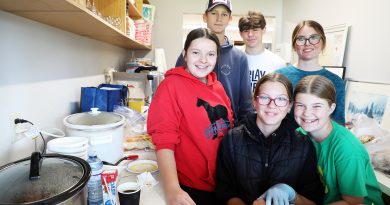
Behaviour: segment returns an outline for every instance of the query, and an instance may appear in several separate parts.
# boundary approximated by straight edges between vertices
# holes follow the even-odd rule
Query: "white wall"
[[[62,127],[62,119],[73,110],[80,97],[80,87],[97,85],[103,81],[102,71],[108,67],[123,67],[127,59],[127,50],[104,43],[86,38],[7,13],[0,10],[0,73],[0,129],[2,133],[0,137],[0,165],[28,155],[33,148],[33,142],[25,139],[12,144],[13,131],[12,116],[17,114],[42,128],[53,127]],[[313,0],[233,0],[233,14],[238,15],[246,13],[249,9],[262,11],[265,16],[276,16],[276,44],[282,42],[290,43],[291,32],[298,21],[305,19],[312,19],[318,21],[324,26],[346,23],[351,25],[346,55],[347,77],[362,81],[385,82],[390,83],[388,56],[390,29],[387,25],[387,20],[390,16],[386,9],[390,7],[390,2],[386,0],[378,0],[368,3],[362,0],[327,1]],[[182,48],[182,14],[201,13],[205,10],[206,0],[150,0],[151,4],[156,5],[155,24],[153,28],[153,48],[164,48],[168,67],[173,67]],[[147,50],[137,54],[147,54]]]
[[[316,20],[325,27],[343,23],[350,24],[349,37],[347,44],[345,60],[347,68],[346,76],[353,79],[361,81],[390,83],[390,71],[389,54],[390,42],[389,38],[390,34],[390,29],[388,21],[390,18],[390,12],[387,11],[390,6],[390,1],[386,0],[376,0],[368,2],[363,0],[345,0],[341,1],[335,0],[329,0],[325,1],[319,0],[283,0],[284,7],[283,12],[284,19],[283,30],[283,41],[290,42],[292,30],[299,21],[307,19]]]
[[[182,18],[183,14],[201,14],[205,12],[207,0],[203,0],[159,0],[150,0],[150,3],[156,6],[155,20],[155,24],[153,28],[153,48],[164,48],[167,62],[167,67],[171,69],[175,65],[177,58],[183,47],[182,42]],[[281,42],[281,25],[283,4],[282,0],[233,0],[233,15],[241,15],[246,13],[250,10],[254,10],[261,11],[266,16],[276,16],[276,33],[279,33],[276,37],[276,43]]]
[[[0,78],[0,129],[2,133],[0,137],[0,165],[28,156],[34,148],[33,140],[23,139],[13,143],[14,130],[13,117],[17,115],[34,123],[40,128],[48,128],[52,127],[63,128],[62,119],[74,111],[80,97],[80,86],[96,86],[103,81],[103,70],[108,67],[118,67],[123,68],[128,59],[128,51],[114,46],[67,32],[5,12],[0,11],[0,69],[1,73]],[[153,48],[164,48],[168,67],[173,67],[182,48],[182,14],[187,13],[204,13],[206,0],[196,1],[184,0],[166,0],[162,1],[150,0],[151,4],[156,5],[156,13],[153,34]],[[267,0],[242,0],[233,2],[233,14],[237,15],[246,13],[248,9],[259,10],[266,16],[276,16],[277,30],[281,30],[282,8],[282,0],[271,1]],[[145,51],[137,51],[136,57],[153,57],[153,52]],[[280,41],[282,35],[278,35],[276,41]]]
[[[52,127],[63,128],[62,119],[73,111],[74,112],[80,97],[80,87],[85,86],[96,86],[104,81],[103,72],[106,67],[123,67],[127,58],[127,50],[104,43],[67,32],[1,11],[0,12],[0,97],[0,143],[0,165],[29,155],[34,148],[33,140],[25,139],[12,143],[14,126],[11,118],[18,113],[21,117],[34,123],[40,128],[48,128]]]

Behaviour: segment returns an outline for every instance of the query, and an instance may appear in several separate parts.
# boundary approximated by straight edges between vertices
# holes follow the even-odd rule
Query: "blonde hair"
[[[303,78],[299,81],[295,88],[294,93],[294,98],[295,98],[297,94],[302,93],[315,95],[316,96],[327,101],[329,105],[331,105],[336,102],[336,90],[333,83],[327,78],[323,76],[317,75],[311,75]]]

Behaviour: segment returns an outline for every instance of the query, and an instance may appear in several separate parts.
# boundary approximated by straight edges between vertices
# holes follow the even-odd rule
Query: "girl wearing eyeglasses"
[[[382,205],[384,204],[381,197],[382,193],[380,189],[371,165],[368,153],[362,144],[349,130],[330,119],[330,115],[334,110],[336,106],[335,94],[336,90],[332,82],[323,76],[314,75],[308,76],[299,81],[294,92],[295,99],[294,110],[295,119],[300,126],[299,131],[308,135],[313,142],[316,150],[318,162],[318,169],[325,187],[325,196],[323,204],[369,204]]]
[[[293,90],[291,82],[283,75],[275,73],[271,73],[264,76],[257,82],[252,102],[258,113],[248,114],[240,126],[233,128],[222,141],[219,148],[217,158],[217,181],[216,194],[223,204],[235,205],[248,204],[273,204],[286,205],[290,203],[299,204],[321,204],[323,199],[323,188],[316,167],[315,149],[309,139],[298,133],[290,120],[286,116],[292,106],[292,94]]]
[[[320,75],[325,77],[332,81],[336,88],[336,101],[337,106],[332,115],[332,119],[341,124],[345,124],[345,83],[339,76],[327,70],[319,64],[319,56],[326,46],[326,39],[323,28],[320,24],[312,20],[306,20],[299,23],[295,28],[292,34],[292,46],[298,56],[298,62],[292,65],[276,70],[276,72],[285,75],[292,83],[294,88],[300,79],[309,75]]]

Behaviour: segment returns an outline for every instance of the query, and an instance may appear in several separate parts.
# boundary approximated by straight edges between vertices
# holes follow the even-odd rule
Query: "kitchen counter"
[[[149,190],[145,189],[141,190],[140,205],[166,205],[165,197],[162,186],[160,182],[159,182]],[[124,160],[117,166],[112,166],[104,165],[103,169],[105,170],[112,169],[117,169],[119,174],[118,179],[117,186],[125,182],[133,181],[137,181],[137,178],[138,174],[135,174],[130,172],[126,170],[126,167],[129,162],[128,160]],[[156,160],[155,153],[154,151],[145,151],[141,150],[143,151],[138,151],[130,153],[125,153],[128,154],[137,154],[139,155],[139,159],[143,159]],[[155,179],[155,180],[159,181],[159,172],[157,171],[158,172],[152,173],[152,175]],[[118,199],[117,197],[117,201],[119,201]]]
[[[165,197],[163,189],[160,182],[149,190],[141,190],[140,205],[166,205]],[[117,166],[110,166],[104,165],[104,169],[117,169],[119,174],[118,185],[125,182],[132,181],[137,181],[137,174],[134,174],[126,170],[126,165],[130,162],[126,160],[122,162]],[[375,170],[375,174],[379,183],[382,192],[389,196],[390,196],[390,178],[381,172]],[[156,160],[155,151],[150,151],[139,150],[135,151],[128,151],[125,155],[135,154],[139,155],[139,159],[143,159]],[[152,174],[153,177],[159,182],[159,172],[157,172]]]
[[[157,205],[155,204],[161,205],[165,205],[166,203],[165,201],[163,189],[161,183],[158,183],[149,190],[143,189],[142,191],[141,189],[140,205]],[[137,180],[137,175],[139,174],[134,174],[126,170],[126,166],[125,165],[123,166],[118,166],[119,176],[118,184],[117,185],[121,184],[125,182],[133,181],[136,182]],[[157,181],[159,181],[159,172],[155,172],[157,173],[152,175]],[[124,164],[125,164],[129,163],[125,161]]]
[[[381,189],[383,193],[384,193],[388,196],[390,196],[390,178],[381,172],[377,171],[374,171],[378,181]]]

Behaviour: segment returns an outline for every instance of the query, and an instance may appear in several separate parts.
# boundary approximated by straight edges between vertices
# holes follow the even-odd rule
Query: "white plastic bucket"
[[[101,112],[96,111],[92,112],[79,113],[71,115],[64,118],[63,122],[66,128],[67,135],[73,136],[77,136],[86,137],[89,139],[89,149],[93,149],[101,160],[106,161],[112,163],[116,163],[119,159],[123,157],[123,143],[124,131],[125,117],[117,113],[109,112]]]

